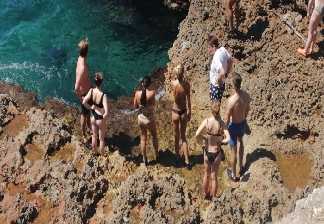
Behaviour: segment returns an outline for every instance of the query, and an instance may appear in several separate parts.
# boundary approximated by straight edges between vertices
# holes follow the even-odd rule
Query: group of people
[[[212,60],[209,73],[209,91],[211,115],[202,121],[196,132],[196,139],[202,146],[204,165],[203,190],[206,198],[216,197],[218,187],[217,176],[220,163],[225,160],[225,154],[221,145],[229,144],[230,148],[231,166],[228,170],[229,178],[236,183],[244,173],[243,164],[244,147],[243,138],[244,134],[249,134],[250,131],[246,121],[250,108],[250,95],[241,88],[242,79],[239,74],[231,71],[234,63],[234,59],[226,48],[220,46],[217,36],[211,33],[208,38],[208,53],[212,56]],[[88,46],[88,40],[82,40],[79,44],[79,54],[76,71],[75,92],[81,103],[81,121],[82,133],[86,142],[87,127],[91,127],[92,133],[92,148],[97,153],[103,153],[105,145],[105,138],[108,110],[107,96],[101,89],[103,78],[103,73],[95,73],[94,86],[90,82],[87,62]],[[180,64],[175,66],[172,71],[175,79],[171,83],[173,91],[174,101],[171,111],[174,134],[174,148],[178,162],[183,161],[186,168],[191,169],[188,144],[186,136],[187,125],[191,118],[191,86],[185,75],[184,65]],[[134,94],[133,106],[138,111],[137,118],[141,134],[141,151],[144,165],[149,165],[146,151],[148,131],[151,135],[157,163],[160,159],[158,137],[154,111],[156,102],[155,98],[156,92],[152,86],[150,77],[146,76],[140,83],[140,87]],[[300,54],[307,56],[311,53],[315,42],[316,31],[324,12],[324,0],[310,0],[308,4],[308,15],[310,19],[308,38],[304,49],[297,49]],[[227,0],[225,5],[229,29],[233,31],[233,16],[236,0]],[[220,113],[224,92],[228,83],[233,92],[227,101],[225,115],[223,120]],[[237,161],[239,169],[237,173]]]
[[[228,100],[225,116],[225,121],[223,121],[220,115],[221,103],[225,89],[225,83],[232,69],[233,59],[230,53],[223,47],[219,47],[219,43],[216,35],[212,34],[208,37],[208,52],[213,58],[211,63],[209,75],[210,79],[210,85],[209,92],[211,108],[211,116],[205,119],[199,127],[196,133],[197,141],[202,144],[205,170],[203,181],[203,186],[206,198],[215,197],[217,192],[217,174],[219,165],[226,157],[221,145],[226,144],[230,144],[232,155],[232,166],[228,173],[232,181],[239,181],[239,176],[243,174],[243,155],[244,151],[243,142],[243,136],[246,131],[247,124],[246,119],[249,109],[250,97],[241,87],[242,77],[236,73],[232,73],[231,78],[231,85],[233,88],[233,94]],[[107,96],[102,90],[103,73],[95,73],[93,86],[90,80],[87,59],[89,45],[87,40],[82,40],[79,44],[79,55],[77,63],[76,72],[75,92],[81,103],[81,127],[84,140],[86,143],[87,129],[91,127],[92,137],[92,148],[95,153],[104,153],[107,118],[109,112]],[[174,101],[171,111],[172,120],[174,132],[174,148],[178,164],[182,163],[187,169],[191,169],[189,153],[189,148],[186,136],[186,131],[187,125],[191,118],[191,88],[190,83],[185,76],[185,70],[184,65],[180,64],[175,66],[172,72],[175,78],[171,83],[173,91]],[[151,77],[147,76],[142,80],[138,89],[134,95],[133,105],[137,112],[137,118],[141,136],[140,146],[142,155],[143,163],[148,166],[148,160],[146,150],[148,132],[151,133],[156,163],[160,158],[157,129],[156,125],[154,108],[156,103],[156,90],[151,86]],[[239,174],[238,176],[236,170],[237,163],[238,156]]]

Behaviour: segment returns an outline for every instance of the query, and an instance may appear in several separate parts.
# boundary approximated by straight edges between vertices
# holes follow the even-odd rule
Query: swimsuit
[[[224,82],[221,86],[217,86],[217,85],[210,84],[210,99],[213,101],[218,101],[220,102],[223,96],[225,89],[225,84]]]
[[[182,120],[186,118],[187,112],[187,110],[186,109],[182,110],[177,110],[179,109],[172,108],[172,112],[173,112],[179,115],[180,119],[182,119]]]
[[[231,122],[228,127],[229,132],[230,136],[230,138],[229,145],[234,146],[238,145],[237,144],[237,138],[240,137],[240,138],[243,137],[247,124],[245,119],[244,121],[243,121],[239,123],[235,123]]]
[[[94,102],[93,97],[93,89],[91,89],[91,95],[89,104],[90,106],[94,105],[99,108],[103,108],[103,98],[105,94],[103,92],[100,100],[100,103],[98,104]],[[91,114],[95,119],[96,120],[102,120],[103,118],[104,117],[100,114],[98,114],[95,110],[91,109]]]
[[[220,142],[216,140],[219,143],[218,145],[219,149],[217,152],[209,152],[206,147],[204,150],[205,152],[209,163],[213,163],[217,158],[219,155],[223,156],[222,161],[224,157],[224,153],[221,147],[220,146],[221,143]],[[223,138],[223,135],[218,132],[217,134],[211,133],[211,132],[208,127],[208,118],[207,121],[207,125],[206,123],[207,131],[207,138],[208,142],[207,143],[209,147],[211,144],[212,138]],[[221,129],[222,128],[219,128],[219,132]],[[215,140],[213,141],[214,143],[215,141]]]
[[[147,125],[151,123],[153,120],[154,122],[154,117],[152,111],[148,108],[150,107],[146,107],[142,105],[139,106],[138,123],[140,125]]]
[[[324,4],[322,4],[318,1],[315,0],[315,6],[314,10],[321,16],[323,16],[324,14]]]

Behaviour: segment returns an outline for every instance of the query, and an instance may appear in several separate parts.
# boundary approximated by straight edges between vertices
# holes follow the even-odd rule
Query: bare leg
[[[304,56],[308,56],[307,55],[312,53],[313,47],[315,43],[316,39],[317,32],[317,28],[320,22],[321,18],[321,16],[314,10],[312,14],[308,28],[308,37],[304,49],[300,48],[296,51]]]
[[[91,119],[92,133],[92,148],[95,153],[97,150],[97,142],[98,130],[98,126],[97,128],[96,123],[94,119],[94,118]]]
[[[180,126],[179,116],[177,115],[173,112],[172,113],[172,118],[174,130],[174,139],[175,143],[174,143],[175,145],[174,146],[177,157],[179,157],[179,141],[180,129],[179,125]]]
[[[212,183],[211,190],[211,195],[212,197],[216,197],[217,194],[218,184],[217,178],[219,165],[220,165],[221,159],[220,160],[221,156],[219,154],[213,163],[211,169],[211,185]]]
[[[158,140],[156,126],[155,121],[152,121],[150,125],[150,132],[152,137],[152,141],[155,152],[156,160],[160,159],[159,158],[159,154],[158,151],[159,149]]]
[[[82,132],[82,136],[84,139],[85,141],[86,135],[86,115],[82,114],[81,113],[80,122]]]
[[[97,121],[97,124],[99,128],[99,142],[100,140],[99,148],[99,152],[102,153],[104,152],[105,142],[105,135],[106,129],[105,120],[101,120]]]
[[[187,119],[185,117],[184,119],[180,119],[180,127],[181,143],[181,150],[184,155],[185,159],[185,163],[188,164],[189,164],[189,153],[187,141],[186,136]]]
[[[233,146],[231,146],[232,158],[232,173],[234,178],[236,178],[236,173],[237,157],[237,145]]]
[[[210,170],[210,168],[208,164],[208,160],[205,154],[204,157],[204,171],[203,184],[203,188],[205,196],[206,197],[208,197],[210,195],[209,188]]]
[[[225,7],[227,18],[229,28],[232,32],[233,28],[233,16],[235,0],[225,0]]]
[[[146,163],[147,161],[146,149],[147,139],[147,131],[146,127],[145,127],[141,125],[140,124],[141,134],[141,150],[144,162]]]
[[[243,169],[243,164],[244,148],[243,140],[242,138],[238,138],[238,153],[239,159],[238,163],[239,162],[240,174],[241,176],[241,172]]]

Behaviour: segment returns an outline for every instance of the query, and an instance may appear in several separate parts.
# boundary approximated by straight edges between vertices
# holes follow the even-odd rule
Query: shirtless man
[[[233,32],[233,18],[235,7],[236,1],[238,0],[224,0],[225,2],[225,13],[227,17],[227,24],[231,32],[232,30]]]
[[[228,99],[228,102],[225,115],[225,121],[229,131],[230,137],[229,144],[232,150],[232,168],[230,177],[234,182],[239,181],[239,177],[237,177],[236,173],[237,155],[237,151],[238,151],[240,175],[243,175],[243,156],[244,152],[243,137],[247,125],[246,118],[250,109],[250,103],[251,99],[248,93],[241,89],[241,85],[242,79],[240,75],[234,72],[231,83],[233,87],[234,91],[233,95]]]
[[[305,57],[309,56],[312,52],[313,51],[313,47],[316,41],[317,31],[318,26],[320,23],[324,15],[324,0],[309,0],[308,5],[307,14],[309,18],[310,16],[310,20],[308,28],[308,37],[305,46],[305,48],[298,48],[297,51],[300,54]]]
[[[172,109],[172,119],[174,128],[175,146],[175,151],[179,162],[180,154],[184,155],[186,168],[191,170],[191,165],[189,161],[189,153],[187,141],[186,136],[186,131],[187,123],[191,118],[191,105],[190,90],[190,86],[189,82],[185,79],[184,74],[184,69],[182,65],[177,65],[174,70],[174,74],[176,75],[176,79],[172,83],[174,99],[174,103]],[[178,152],[180,147],[180,153]]]
[[[79,55],[77,63],[76,72],[75,92],[79,99],[81,103],[81,118],[80,120],[84,141],[86,141],[86,127],[90,128],[90,112],[82,103],[84,98],[90,89],[91,88],[91,84],[88,73],[89,73],[88,69],[87,60],[88,46],[88,42],[85,38],[85,40],[81,40],[79,44],[78,43],[79,51]]]

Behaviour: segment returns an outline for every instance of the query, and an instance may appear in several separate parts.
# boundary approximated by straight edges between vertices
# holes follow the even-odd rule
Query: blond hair
[[[184,78],[184,74],[183,76],[184,72],[184,68],[182,64],[178,64],[173,70],[173,71],[177,78],[183,80]]]
[[[215,116],[219,115],[221,104],[219,101],[213,101],[211,105],[211,111],[214,117],[217,117]]]
[[[88,48],[89,44],[88,42],[88,38],[84,38],[86,39],[81,40],[78,45],[79,49],[79,55],[82,57],[86,57],[88,53]]]

